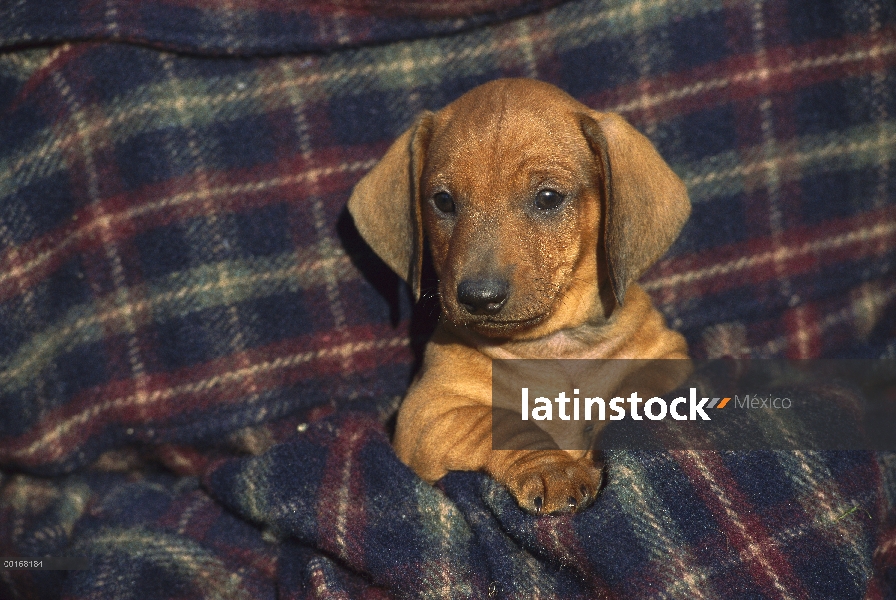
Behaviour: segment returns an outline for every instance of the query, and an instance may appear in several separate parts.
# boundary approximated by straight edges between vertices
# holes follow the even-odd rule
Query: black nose
[[[459,283],[457,290],[457,298],[460,304],[471,314],[482,314],[493,315],[498,313],[504,305],[507,299],[509,286],[507,281],[499,279],[475,279],[473,280],[464,280]]]

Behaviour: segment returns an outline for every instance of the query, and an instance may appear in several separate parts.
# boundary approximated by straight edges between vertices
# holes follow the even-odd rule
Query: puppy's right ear
[[[355,187],[348,203],[348,209],[360,234],[379,257],[411,286],[415,299],[419,299],[423,249],[423,237],[421,217],[420,186],[425,154],[431,136],[433,113],[427,111],[422,114],[413,125],[396,140],[383,157]]]
[[[612,288],[619,304],[623,304],[626,290],[674,241],[690,213],[690,203],[685,185],[660,156],[649,140],[617,114],[591,111],[581,119],[582,129],[599,162],[605,189],[604,195],[606,204],[603,217],[604,243]]]

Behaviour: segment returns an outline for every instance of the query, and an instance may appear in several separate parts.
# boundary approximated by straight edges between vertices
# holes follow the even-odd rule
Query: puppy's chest
[[[579,330],[573,333],[565,331],[558,332],[537,340],[509,345],[485,347],[482,352],[493,359],[602,359],[616,357],[620,349],[620,343],[618,339],[614,339],[593,331],[583,331]]]

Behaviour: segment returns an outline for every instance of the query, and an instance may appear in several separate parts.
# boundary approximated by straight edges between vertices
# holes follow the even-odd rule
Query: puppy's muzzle
[[[457,299],[460,305],[468,312],[473,315],[495,315],[500,312],[506,303],[509,293],[509,284],[506,280],[494,278],[485,278],[483,279],[467,279],[460,282],[457,288]]]

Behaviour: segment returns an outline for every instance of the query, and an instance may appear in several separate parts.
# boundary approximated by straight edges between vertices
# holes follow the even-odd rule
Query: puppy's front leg
[[[588,505],[596,496],[601,482],[601,470],[595,466],[590,452],[569,452],[559,449],[548,434],[535,427],[521,431],[516,428],[513,446],[527,449],[515,450],[492,450],[492,407],[473,403],[466,397],[451,395],[434,398],[418,387],[413,390],[405,400],[400,414],[396,432],[395,445],[399,458],[431,484],[452,470],[484,471],[508,488],[523,509],[536,514],[574,511]]]
[[[562,450],[495,450],[491,455],[486,471],[508,488],[516,498],[521,507],[536,514],[572,512],[585,507],[596,497],[602,478],[602,471],[594,463],[591,452],[580,452],[578,459],[569,452]]]

